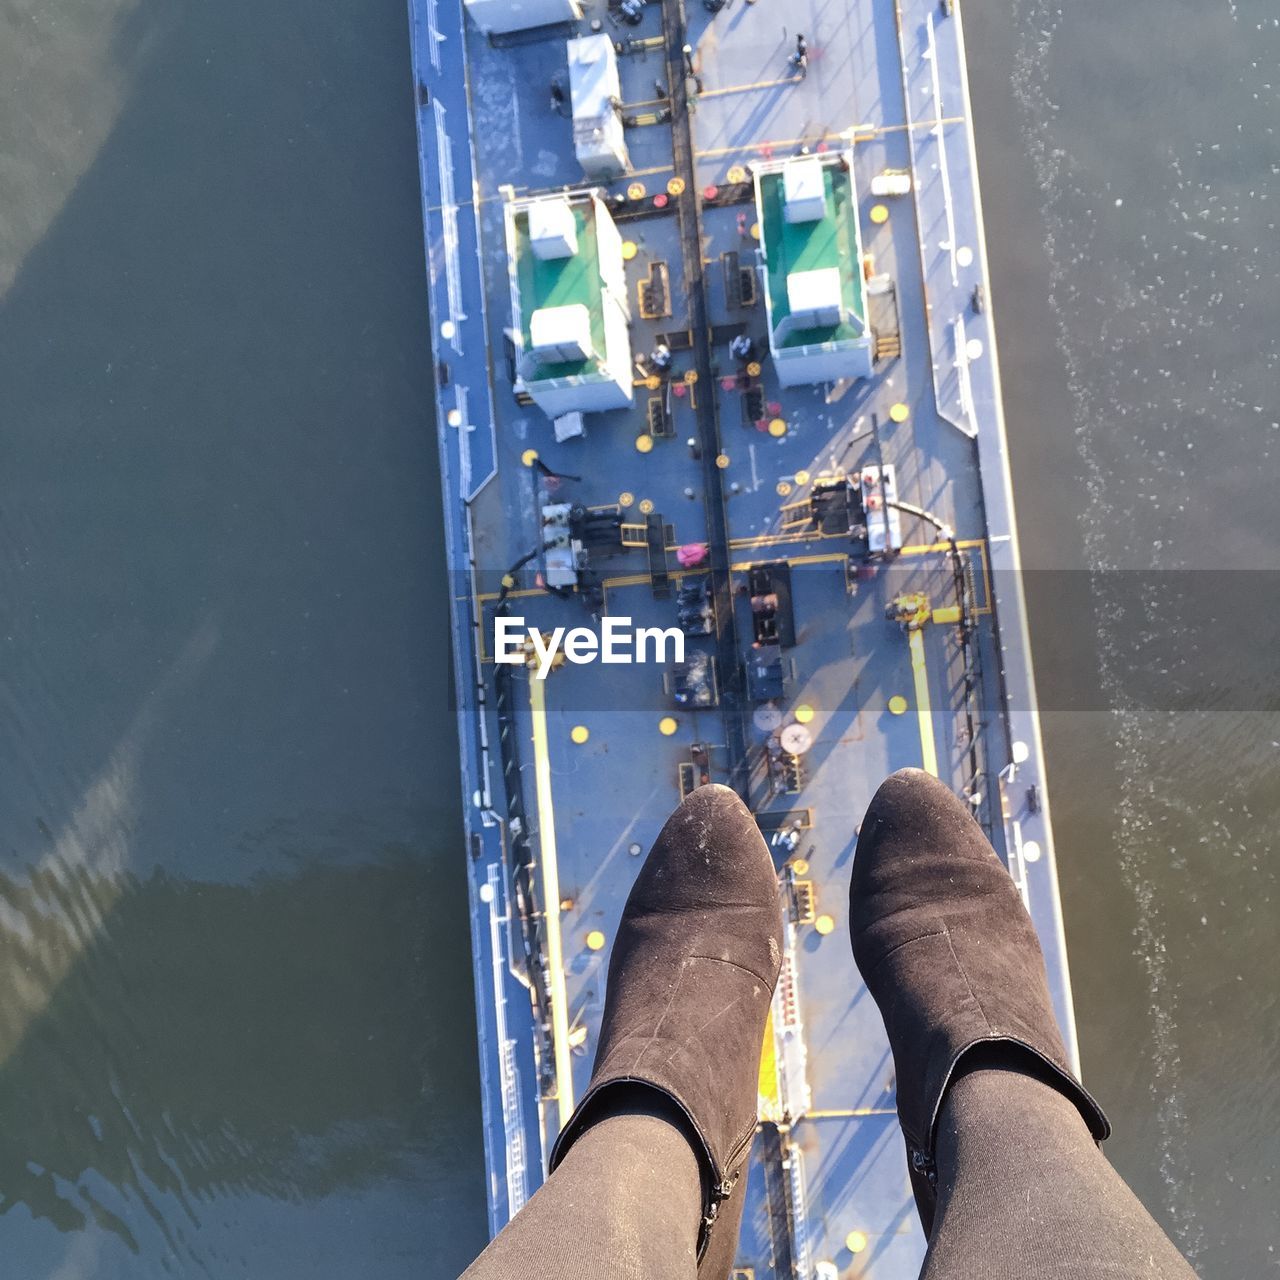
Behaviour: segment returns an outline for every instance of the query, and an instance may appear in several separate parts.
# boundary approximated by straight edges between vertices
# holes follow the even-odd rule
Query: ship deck
[[[642,854],[679,798],[682,769],[735,785],[759,815],[792,903],[788,956],[791,1074],[753,1153],[739,1264],[754,1276],[809,1275],[821,1260],[852,1276],[915,1277],[923,1256],[894,1109],[893,1068],[878,1015],[853,965],[846,936],[847,885],[859,818],[880,780],[898,767],[927,765],[968,795],[1023,891],[1043,940],[1061,1023],[1073,1047],[1070,998],[1017,559],[959,19],[932,3],[798,0],[785,10],[734,0],[716,16],[669,1],[647,5],[639,27],[617,25],[595,4],[577,25],[490,41],[447,0],[411,2],[458,684],[491,1224],[496,1231],[539,1185],[553,1134],[589,1078],[611,937]],[[668,343],[674,356],[669,388],[638,369],[632,407],[589,415],[586,437],[557,443],[546,415],[512,395],[506,199],[594,186],[620,200],[613,215],[634,252],[626,264],[635,353]],[[749,165],[804,150],[851,152],[864,253],[894,282],[902,353],[879,360],[872,378],[849,384],[781,388],[768,358],[764,297],[744,306],[732,268],[755,262]],[[592,624],[585,598],[551,596],[535,582],[536,561],[502,578],[537,543],[541,505],[550,500],[621,509],[629,522],[660,516],[670,594],[662,595],[643,544],[600,562],[596,612],[656,627],[674,626],[680,545],[709,543],[717,628],[687,643],[716,670],[716,706],[678,707],[664,665],[564,665],[544,681],[491,663],[492,617],[500,599],[541,628]],[[574,156],[571,124],[550,105],[549,80],[566,69],[565,36],[587,32],[591,18],[636,50],[619,57],[625,114],[632,171],[614,183],[587,183]],[[849,534],[826,536],[794,518],[818,478],[892,464],[900,498],[954,530],[954,546],[930,523],[902,511],[903,548],[888,560],[852,556]],[[745,586],[752,566],[787,564],[796,635],[769,699],[743,677],[754,630]],[[885,611],[903,593],[923,593],[934,608],[956,604],[957,562],[967,587],[967,649],[953,621],[927,623],[915,643]],[[788,787],[766,764],[780,722],[806,727],[799,787]],[[912,195],[874,199],[870,180],[887,169],[912,173]],[[727,348],[743,332],[763,351],[759,376],[745,376]],[[663,271],[670,284],[659,308],[645,308],[641,285]],[[667,435],[650,433],[648,399],[668,397]],[[788,64],[797,31],[809,42],[807,76]],[[684,44],[693,46],[694,78],[679,75]]]

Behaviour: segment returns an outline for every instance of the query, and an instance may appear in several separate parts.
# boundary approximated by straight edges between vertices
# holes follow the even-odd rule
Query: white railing
[[[933,12],[926,14],[926,25],[928,44],[925,56],[930,66],[933,111],[935,123],[932,131],[937,144],[939,163],[939,175],[942,185],[947,231],[947,241],[942,245],[949,253],[952,284],[955,288],[959,283],[956,236],[956,225],[951,190],[943,121],[944,117],[934,27]]]
[[[427,12],[428,46],[429,56],[433,69],[437,72],[441,72],[441,64],[439,47],[445,38],[439,30],[438,23],[438,9],[437,0],[427,0],[426,7]]]
[[[785,926],[783,961],[773,1003],[774,1038],[780,1109],[785,1121],[790,1123],[806,1114],[811,1104],[811,1093],[807,1078],[807,1049],[800,1007],[795,955],[797,936],[794,924],[788,919]]]
[[[444,246],[447,292],[452,330],[449,340],[458,355],[463,355],[462,336],[462,324],[467,319],[463,306],[458,235],[458,219],[450,139],[447,131],[445,107],[437,97],[433,103],[437,148],[437,165],[441,196],[441,212]]]
[[[470,434],[471,428],[468,411],[468,389],[463,383],[459,382],[453,386],[455,409],[457,416],[456,430],[458,434],[461,490],[463,494],[470,494],[471,490],[472,468],[470,446]],[[449,429],[448,418],[445,429]]]
[[[493,989],[502,1119],[505,1143],[505,1162],[509,1217],[513,1217],[528,1200],[526,1152],[518,1066],[515,1059],[515,1042],[508,1037],[507,1028],[505,984],[506,964],[503,934],[509,917],[505,910],[499,911],[500,902],[505,904],[506,897],[499,862],[488,865],[486,882],[493,978]]]
[[[955,424],[971,438],[976,438],[978,433],[978,418],[973,398],[970,364],[964,315],[960,313],[954,321],[955,359],[961,420]]]
[[[804,1173],[803,1154],[800,1148],[788,1140],[787,1154],[784,1160],[788,1178],[788,1189],[791,1206],[792,1259],[795,1275],[807,1279],[813,1275],[807,1224],[807,1199]]]
[[[1021,826],[1020,822],[1015,819],[1009,823],[1010,845],[1010,874],[1022,898],[1025,907],[1030,911],[1030,899],[1026,860],[1024,853]]]

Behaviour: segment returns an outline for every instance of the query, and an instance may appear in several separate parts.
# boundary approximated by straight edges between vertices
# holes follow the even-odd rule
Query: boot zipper
[[[727,1175],[722,1181],[711,1188],[708,1212],[704,1215],[703,1222],[705,1229],[709,1231],[717,1217],[721,1204],[729,1198],[741,1173],[740,1168],[737,1174]],[[754,1127],[742,1142],[736,1146],[725,1163],[725,1168],[733,1168],[749,1148],[755,1136]]]
[[[721,1204],[730,1197],[737,1180],[727,1178],[711,1189],[709,1211],[704,1215],[703,1224],[708,1231],[714,1224],[718,1215]]]
[[[911,1168],[913,1172],[925,1178],[931,1188],[936,1188],[937,1176],[935,1161],[919,1148],[912,1146],[909,1148]]]
[[[701,1221],[697,1253],[697,1261],[700,1266],[706,1254],[719,1212],[721,1206],[729,1197],[737,1179],[726,1178],[711,1188],[708,1208]]]

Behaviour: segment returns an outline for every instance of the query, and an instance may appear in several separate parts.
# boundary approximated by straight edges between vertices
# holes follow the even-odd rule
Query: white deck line
[[[945,166],[945,147],[943,143],[936,48],[931,11],[927,17],[931,52],[931,81],[933,85],[929,121],[913,121],[905,45],[903,39],[903,8],[900,0],[895,6],[902,76],[905,121],[913,186],[913,197],[919,210],[922,172],[917,143],[917,133],[923,131],[934,135],[940,150],[941,166]],[[931,367],[937,411],[940,417],[971,438],[977,438],[976,413],[967,425],[955,416],[945,402],[940,376],[942,354],[933,343],[932,325],[926,319],[926,331],[930,337]],[[950,243],[941,246],[949,250],[953,285],[957,283],[956,235],[948,172],[940,166],[940,178],[944,185],[944,201]],[[920,260],[921,275],[927,292],[929,273],[924,240],[922,234],[917,237],[917,250]],[[966,103],[965,131],[968,135],[971,131]],[[924,220],[918,217],[918,225]]]
[[[549,979],[557,1111],[556,1134],[567,1123],[574,1106],[572,1063],[569,1040],[568,1015],[561,927],[561,900],[546,713],[545,682],[531,673],[528,680],[534,759],[535,786],[540,854],[537,867],[542,880],[543,917],[547,943],[546,965]]]
[[[928,36],[928,49],[925,55],[930,64],[932,89],[932,106],[935,123],[932,130],[938,146],[940,178],[942,182],[948,237],[945,247],[949,255],[953,288],[959,284],[958,274],[955,213],[952,197],[944,131],[942,97],[938,65],[933,13],[929,12],[926,17],[926,25]],[[970,127],[966,116],[966,130]]]

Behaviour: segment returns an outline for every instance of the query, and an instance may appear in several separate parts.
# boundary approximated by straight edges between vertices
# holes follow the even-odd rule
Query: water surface
[[[448,657],[407,33],[404,5],[67,3],[55,0],[0,9],[0,453],[0,1244],[7,1276],[451,1276],[483,1241],[482,1168]]]
[[[1273,484],[1280,461],[1280,304],[1275,287],[1280,158],[1276,143],[1280,20],[1265,0],[1051,4],[1041,0],[970,0],[967,27],[1014,473],[1028,581],[1067,928],[1086,1076],[1117,1122],[1109,1155],[1204,1277],[1268,1275],[1276,1266],[1280,1043],[1275,966],[1280,940],[1275,849],[1280,820],[1280,515]]]

